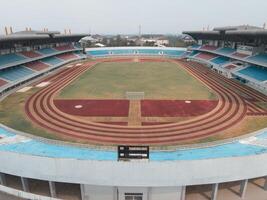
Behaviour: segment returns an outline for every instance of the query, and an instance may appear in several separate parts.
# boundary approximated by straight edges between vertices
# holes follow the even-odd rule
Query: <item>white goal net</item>
[[[143,92],[126,92],[125,97],[126,95],[126,99],[131,100],[140,100],[144,99],[145,95],[145,93]]]

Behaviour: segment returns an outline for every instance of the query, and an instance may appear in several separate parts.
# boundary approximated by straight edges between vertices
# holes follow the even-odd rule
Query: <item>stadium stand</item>
[[[198,54],[200,52],[196,51],[193,51],[187,56],[192,57]]]
[[[232,70],[237,68],[238,67],[232,64],[230,64],[224,67],[224,68],[228,70]]]
[[[206,60],[210,60],[215,58],[219,56],[213,54],[201,52],[202,53],[200,53],[194,57],[199,58]]]
[[[249,55],[241,53],[235,52],[237,53],[233,53],[232,56],[240,58],[245,58],[249,56]]]
[[[8,82],[2,79],[0,79],[0,87],[1,87],[7,84]]]
[[[236,50],[231,48],[219,48],[221,49],[217,49],[216,52],[226,54],[231,54],[235,52],[236,52]]]
[[[94,51],[90,51],[89,54],[92,56],[100,56],[109,55],[109,51],[107,50],[98,50]]]
[[[164,49],[163,54],[165,54],[169,56],[180,56],[185,53],[183,52],[185,51],[180,51],[176,50],[178,51],[170,50],[165,50]]]
[[[213,51],[217,49],[218,49],[218,47],[209,45],[205,45],[200,48],[200,49],[204,50],[208,50]]]
[[[9,68],[1,71],[0,76],[0,78],[2,78],[9,81],[15,81],[30,75],[35,72],[33,72],[33,71],[25,67],[21,66],[16,66],[18,67]]]
[[[261,68],[257,66],[251,65],[253,66],[250,66],[244,69],[238,71],[238,73],[239,73],[252,78],[257,80],[261,82],[262,81],[266,81],[267,79],[267,69],[265,68]]]
[[[59,51],[71,50],[75,48],[71,45],[63,45],[65,46],[60,46],[53,48]]]
[[[196,49],[201,47],[201,45],[195,44],[194,44],[190,47],[195,48],[196,48]]]
[[[22,53],[22,55],[27,57],[30,58],[34,58],[42,56],[42,55],[34,51],[23,51],[25,52],[20,52],[21,55]]]
[[[68,60],[73,59],[78,57],[72,53],[64,53],[66,54],[62,54],[55,56],[58,58],[64,60]]]
[[[81,48],[81,46],[78,42],[78,44],[76,44],[75,43],[74,48]]]
[[[74,52],[72,53],[80,58],[86,56],[81,52]]]
[[[218,57],[214,59],[211,60],[211,62],[217,64],[221,65],[226,63],[229,62],[230,59],[226,57],[220,57],[222,56]]]
[[[247,59],[249,60],[253,60],[254,61],[267,63],[267,54],[257,54],[259,55],[252,56]]]
[[[43,49],[39,49],[38,52],[40,52],[42,54],[52,54],[57,52],[57,50],[50,48],[45,48]]]
[[[4,65],[12,63],[19,61],[21,61],[27,58],[20,56],[16,54],[7,54],[5,55],[0,56],[0,66],[3,65]]]
[[[58,58],[54,57],[47,57],[49,58],[45,58],[40,61],[50,65],[56,65],[62,62],[62,60]]]
[[[33,62],[25,64],[25,66],[31,69],[36,71],[40,71],[45,69],[49,67],[50,66],[44,63],[39,61],[34,61],[36,62]]]

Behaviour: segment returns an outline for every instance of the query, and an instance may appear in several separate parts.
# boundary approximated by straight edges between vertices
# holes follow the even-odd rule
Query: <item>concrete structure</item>
[[[66,183],[79,185],[80,196],[82,200],[129,200],[127,199],[156,200],[164,199],[173,200],[185,200],[187,187],[197,185],[212,185],[210,199],[216,200],[218,196],[218,192],[220,184],[229,182],[240,181],[240,196],[245,199],[248,179],[267,176],[267,147],[266,143],[267,133],[265,129],[242,138],[238,138],[221,143],[205,145],[196,148],[180,149],[175,149],[171,151],[163,151],[151,152],[151,159],[147,161],[118,162],[116,152],[103,149],[99,150],[72,145],[38,138],[33,138],[25,133],[23,133],[1,126],[0,133],[1,138],[9,138],[8,143],[2,143],[0,138],[0,190],[16,196],[31,199],[40,199],[49,200],[60,198],[59,191],[57,187],[57,183]],[[42,181],[46,182],[50,197],[31,193],[30,179]],[[9,175],[17,176],[21,182],[21,190],[6,187],[7,182],[6,177]],[[251,143],[243,141],[249,141],[250,137],[254,137],[260,143]],[[19,135],[23,135],[23,138],[19,140],[14,140]],[[267,180],[263,188],[267,189]]]

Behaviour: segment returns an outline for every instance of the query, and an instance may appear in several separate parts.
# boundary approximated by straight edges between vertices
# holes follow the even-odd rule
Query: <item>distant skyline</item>
[[[64,29],[71,29],[73,33],[111,34],[138,34],[138,26],[141,25],[143,34],[178,34],[185,30],[202,30],[204,26],[212,28],[220,26],[237,25],[249,24],[262,27],[265,22],[267,23],[267,0],[170,0],[166,1],[158,0],[136,0],[132,1],[128,0],[7,0],[1,0],[0,25],[0,34],[4,34],[4,26],[12,26],[14,31],[18,31],[25,30],[25,27],[30,27],[34,30],[41,30],[44,28],[64,32]]]

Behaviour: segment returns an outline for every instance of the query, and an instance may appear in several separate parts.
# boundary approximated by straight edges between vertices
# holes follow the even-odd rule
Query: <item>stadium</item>
[[[184,31],[184,34],[192,37],[197,43],[187,48],[169,47],[142,47],[138,46],[118,47],[84,48],[80,42],[87,34],[61,34],[57,32],[28,30],[0,37],[0,192],[22,199],[33,199],[54,200],[59,199],[104,200],[186,200],[225,199],[229,200],[248,199],[262,199],[266,196],[267,184],[267,69],[267,29],[249,26],[216,27],[213,31]]]

